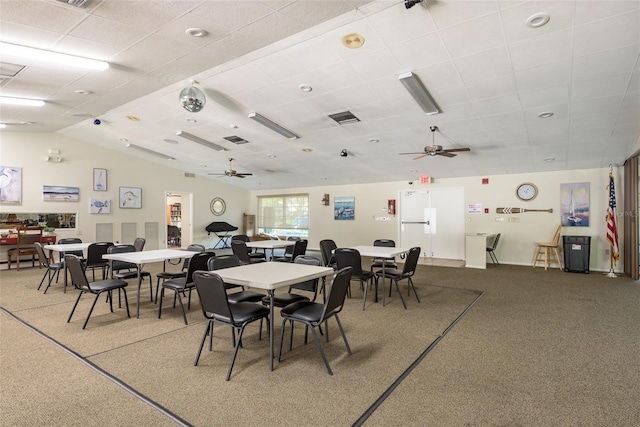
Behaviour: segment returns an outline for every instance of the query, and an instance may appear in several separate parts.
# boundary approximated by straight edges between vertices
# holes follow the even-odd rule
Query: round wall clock
[[[521,183],[516,189],[516,195],[520,200],[525,201],[530,201],[534,199],[538,194],[538,190],[537,186],[532,183]]]
[[[217,216],[221,215],[225,212],[226,208],[226,204],[223,199],[217,197],[213,199],[212,200],[210,204],[210,209],[213,214]]]

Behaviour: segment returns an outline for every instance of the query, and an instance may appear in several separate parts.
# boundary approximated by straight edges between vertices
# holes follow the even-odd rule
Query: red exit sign
[[[420,183],[423,184],[430,184],[432,182],[432,178],[430,176],[426,175],[427,176],[421,176],[420,179]]]

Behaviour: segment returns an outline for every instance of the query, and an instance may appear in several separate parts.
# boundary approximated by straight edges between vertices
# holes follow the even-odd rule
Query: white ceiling
[[[109,70],[86,72],[3,56],[0,61],[27,65],[16,77],[2,80],[1,95],[41,98],[47,102],[45,108],[1,106],[0,123],[33,122],[30,126],[11,124],[1,131],[55,132],[202,175],[229,169],[228,157],[234,157],[234,170],[254,173],[245,179],[210,177],[242,188],[261,189],[410,180],[426,175],[438,178],[596,168],[622,164],[640,135],[640,1],[556,1],[426,1],[406,10],[403,1],[311,0],[212,1],[192,0],[90,0],[82,9],[54,0],[1,0],[0,5],[0,40],[109,61]],[[409,70],[419,76],[443,112],[426,116],[398,80],[398,75]],[[207,95],[207,104],[200,113],[188,113],[179,105],[178,94],[193,78]],[[454,158],[404,155],[400,152],[420,152],[433,141],[445,148],[471,147]],[[246,117],[256,111],[301,136],[292,142]],[[178,129],[189,132],[228,149],[217,152],[175,136]],[[175,157],[173,161],[158,159],[125,147],[123,140]],[[341,126],[327,116],[348,109],[362,121]],[[360,49],[349,49],[341,43],[343,35],[358,33],[366,40]],[[537,29],[525,25],[527,18],[542,11],[550,15],[549,23]],[[184,34],[192,26],[207,30],[209,36],[197,38]],[[222,139],[233,134],[250,141],[239,146]],[[300,91],[299,84],[311,85],[312,92]],[[541,112],[554,112],[552,118],[538,118]],[[437,125],[440,131],[432,136],[429,126]],[[75,94],[78,89],[92,91],[90,95]],[[349,157],[340,157],[340,150],[348,149]]]

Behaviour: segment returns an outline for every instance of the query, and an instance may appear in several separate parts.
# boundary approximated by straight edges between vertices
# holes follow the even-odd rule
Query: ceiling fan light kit
[[[259,114],[260,113],[253,112],[248,115],[249,118],[257,122],[290,140],[293,140],[299,138],[299,136],[290,131],[276,123]]]
[[[418,77],[411,72],[399,74],[398,78],[401,82],[427,115],[437,114],[441,112],[439,108],[431,96]]]
[[[230,165],[228,170],[226,170],[222,173],[210,173],[207,175],[222,176],[244,178],[247,176],[251,176],[254,174],[250,173],[242,173],[238,172],[232,168],[232,164],[233,158],[229,158],[229,163]]]
[[[176,135],[186,139],[190,140],[208,148],[221,152],[225,151],[227,150],[223,147],[196,136],[184,131],[177,131]]]
[[[432,156],[439,155],[451,158],[456,156],[455,152],[472,151],[467,147],[463,148],[443,149],[443,147],[435,144],[435,132],[439,130],[437,126],[429,126],[432,133],[432,145],[426,146],[424,148],[424,153],[398,153],[402,155],[405,154],[419,154],[421,155],[413,159],[416,160],[421,159],[426,156]]]

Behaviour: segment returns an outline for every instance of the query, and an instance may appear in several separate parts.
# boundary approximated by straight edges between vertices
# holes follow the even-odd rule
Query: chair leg
[[[124,296],[127,313],[127,316],[130,317],[130,313],[129,308],[127,294],[126,289],[122,288],[122,289]],[[120,289],[119,290],[120,292]]]
[[[159,308],[158,315],[158,319],[162,318],[161,317],[162,305],[164,293],[164,287],[162,287],[160,293],[160,299],[158,304]]]
[[[417,293],[416,289],[412,280],[411,277],[408,277],[408,283],[409,289],[413,289],[415,295],[418,302],[419,304],[420,302],[420,300]]]
[[[84,323],[82,329],[85,329],[89,319],[96,304],[99,297],[100,293],[97,293],[95,298],[90,310]],[[113,311],[112,309],[111,311]]]
[[[366,299],[367,294],[367,290],[369,286],[368,282],[364,282],[364,291],[362,307],[362,311],[366,310],[365,309]],[[361,286],[363,284],[362,280],[361,282]]]
[[[37,290],[41,290],[40,289],[44,281],[48,274],[50,275],[50,270],[47,270],[44,274],[38,287]],[[49,284],[51,281],[52,280],[49,280]]]
[[[311,326],[311,330],[322,358],[328,371],[329,375],[333,375],[330,365],[324,351],[320,341],[318,335],[315,330],[315,327]]]
[[[407,309],[407,307],[404,299],[400,290],[399,285],[397,280],[395,280],[396,289],[397,289],[399,295],[405,309]]]
[[[81,297],[84,292],[81,290],[76,301],[74,305],[67,321],[67,323],[69,323]]]
[[[352,353],[345,334],[344,331],[342,324],[337,314],[333,317],[335,317],[338,324],[338,326],[344,342],[349,355],[353,354]]]
[[[187,321],[185,309],[179,292],[176,292],[180,305],[180,306],[183,316],[184,321],[186,325],[188,325],[188,321]]]
[[[235,346],[234,351],[230,365],[227,372],[226,381],[229,381],[233,367],[234,366],[238,351],[241,345],[243,332],[246,326],[246,324],[244,324],[239,330],[239,334],[237,343]],[[235,328],[234,326],[234,330],[235,332]]]
[[[198,351],[194,362],[194,366],[197,366],[206,339],[211,329],[212,323],[213,322],[209,320],[206,325]],[[212,332],[211,330],[211,334],[212,336]]]

